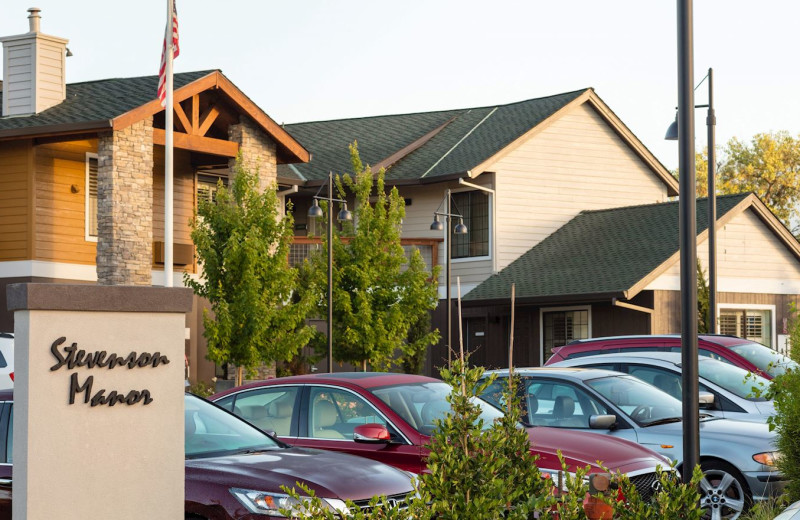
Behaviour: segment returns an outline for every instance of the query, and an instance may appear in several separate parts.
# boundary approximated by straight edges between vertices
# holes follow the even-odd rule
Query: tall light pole
[[[445,245],[446,253],[446,295],[447,317],[447,325],[446,344],[448,356],[448,367],[451,363],[452,331],[452,309],[451,286],[452,244],[452,234],[466,234],[468,230],[466,225],[463,222],[463,216],[459,214],[455,214],[451,212],[451,190],[448,188],[445,195],[444,204],[445,208],[444,212],[434,211],[434,220],[430,227],[431,230],[440,231],[444,231],[445,225],[439,219],[439,217],[445,217],[446,227],[446,241]],[[452,226],[451,217],[459,218],[459,223],[454,227]],[[440,202],[440,209],[442,205]]]
[[[323,216],[323,209],[318,205],[319,200],[324,200],[328,202],[327,235],[327,282],[328,286],[327,299],[327,329],[328,351],[328,373],[333,373],[333,333],[332,329],[333,313],[332,307],[333,301],[333,223],[332,212],[333,202],[338,202],[344,205],[341,211],[337,214],[337,221],[352,221],[353,217],[351,212],[347,210],[347,205],[345,200],[333,197],[333,177],[332,172],[329,172],[327,183],[328,189],[328,193],[327,197],[320,196],[319,193],[324,185],[320,187],[317,193],[313,198],[314,202],[308,212],[308,218],[318,218]]]
[[[707,125],[707,142],[708,150],[707,157],[708,163],[707,167],[708,177],[707,181],[708,199],[708,261],[709,295],[708,328],[710,333],[717,333],[716,316],[717,312],[717,269],[716,246],[716,216],[717,212],[716,205],[715,180],[716,174],[715,149],[715,130],[716,120],[713,102],[713,69],[709,68],[708,73],[704,80],[708,79],[708,105],[695,105],[695,108],[708,108],[706,121]],[[677,120],[672,123],[668,129],[665,139],[670,140],[678,140],[678,127]],[[702,84],[703,80],[695,87],[695,91]]]

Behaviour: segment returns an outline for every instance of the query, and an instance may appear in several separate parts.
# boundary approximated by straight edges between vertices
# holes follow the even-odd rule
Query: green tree
[[[698,333],[709,333],[709,319],[710,297],[710,292],[705,272],[702,267],[699,257],[697,260],[697,298],[698,320]]]
[[[398,354],[413,355],[417,351],[435,343],[438,339],[438,331],[429,331],[411,343],[407,341],[410,327],[438,305],[437,285],[430,282],[438,276],[438,268],[432,273],[427,271],[419,251],[415,249],[408,260],[401,244],[402,219],[405,215],[404,201],[395,187],[387,194],[384,182],[384,169],[374,175],[370,168],[362,165],[355,142],[350,148],[354,175],[346,174],[336,179],[337,190],[342,197],[350,190],[355,199],[354,222],[343,223],[341,232],[334,233],[333,310],[334,357],[338,360],[352,363],[366,370],[367,363],[386,370]],[[323,251],[313,259],[316,269],[317,286],[325,287],[327,242],[323,240]],[[317,300],[319,315],[326,315],[327,300],[320,296]]]
[[[754,192],[777,217],[788,227],[798,220],[798,203],[800,203],[800,136],[794,139],[787,131],[755,134],[749,143],[733,138],[727,143],[719,157],[716,175],[716,190],[718,194],[731,194]],[[707,196],[707,149],[696,155],[696,188],[698,196]]]
[[[230,190],[219,184],[215,201],[200,201],[196,215],[191,224],[191,234],[202,269],[202,277],[198,282],[185,274],[184,281],[199,296],[210,301],[212,313],[204,312],[204,335],[208,342],[208,359],[218,364],[232,363],[238,367],[236,384],[241,384],[244,370],[286,359],[295,354],[311,337],[311,328],[304,325],[310,300],[304,299],[291,303],[298,272],[288,265],[288,255],[293,236],[293,220],[290,214],[281,217],[279,201],[273,186],[260,193],[258,186],[258,173],[242,168],[241,160],[237,160]]]

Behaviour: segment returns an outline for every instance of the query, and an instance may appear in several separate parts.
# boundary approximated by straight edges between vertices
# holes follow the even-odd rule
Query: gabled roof
[[[517,300],[534,303],[538,301],[581,300],[585,301],[614,298],[631,299],[654,279],[677,261],[679,254],[679,204],[675,201],[663,203],[582,212],[498,273],[494,274],[465,296],[463,301],[508,301],[513,282]],[[718,226],[723,225],[736,215],[751,207],[776,235],[783,241],[799,260],[800,250],[797,242],[786,229],[753,194],[717,196]],[[697,199],[696,208],[698,238],[704,238],[708,228],[707,209],[708,199]]]
[[[285,125],[286,129],[313,153],[312,160],[305,164],[278,168],[278,176],[284,180],[312,184],[323,183],[330,171],[340,173],[352,171],[348,146],[356,140],[362,161],[376,169],[387,166],[386,181],[391,184],[438,182],[454,178],[478,175],[491,166],[492,160],[529,137],[570,107],[589,102],[598,112],[667,185],[670,195],[677,195],[677,182],[670,174],[599,98],[591,88],[509,104],[453,110],[302,123]]]
[[[121,129],[164,110],[156,98],[158,76],[107,79],[87,82],[66,84],[66,100],[37,114],[18,116],[0,117],[0,140],[55,135],[64,135]],[[280,156],[287,162],[308,160],[309,154],[300,144],[247,97],[218,70],[176,73],[173,78],[174,90],[174,99],[177,103],[208,89],[220,89],[240,110],[248,115],[268,134],[276,141]],[[0,91],[0,104],[2,101],[2,91]]]

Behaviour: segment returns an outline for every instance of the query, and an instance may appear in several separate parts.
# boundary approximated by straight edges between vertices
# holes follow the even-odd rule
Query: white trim
[[[164,270],[153,270],[151,273],[151,286],[164,286]],[[184,287],[183,277],[184,273],[182,271],[174,272],[173,270],[172,277],[173,283],[171,287]],[[200,275],[189,272],[189,276],[195,281],[200,281]]]
[[[89,165],[92,158],[98,161],[97,162],[98,184],[99,182],[99,158],[97,153],[87,152],[85,154],[85,184],[84,188],[85,194],[85,204],[84,209],[85,213],[84,217],[85,223],[85,240],[89,242],[97,242],[99,237],[90,235],[89,222],[90,198],[90,172]],[[98,236],[99,234],[99,192],[97,201],[98,207]]]
[[[763,294],[776,294],[793,295],[800,294],[800,280],[765,278],[718,278],[717,292],[733,292]],[[651,283],[646,286],[644,290],[665,290],[680,291],[680,277],[676,275],[665,275],[659,277]]]
[[[82,281],[97,281],[96,266],[93,264],[77,264],[31,260],[19,261],[0,262],[0,278],[33,277],[51,278],[60,279]]]
[[[539,309],[539,348],[540,366],[543,366],[544,361],[544,337],[543,314],[547,312],[560,312],[580,310],[586,310],[588,313],[588,338],[592,338],[592,305],[584,305],[582,306],[545,307]]]
[[[776,309],[776,305],[760,304],[748,304],[726,303],[717,303],[717,327],[719,327],[719,319],[720,315],[719,310],[724,309],[760,310],[765,310],[770,311],[771,330],[770,333],[771,344],[770,348],[777,351]]]
[[[488,238],[488,255],[471,257],[451,258],[451,263],[455,264],[458,263],[476,261],[492,261],[492,271],[496,272],[496,254],[493,255],[494,249],[494,233],[493,231],[496,220],[496,215],[494,211],[494,198],[496,194],[494,190],[466,183],[474,188],[451,189],[451,196],[456,193],[479,192],[486,193],[488,200],[487,216],[488,220],[487,226],[489,235]],[[447,242],[445,237],[445,243]]]
[[[467,284],[461,283],[461,296],[462,298],[479,285],[479,283],[473,283]],[[439,300],[446,300],[446,283],[439,285],[438,290]],[[455,301],[457,297],[457,284],[453,284],[451,279],[451,298]]]

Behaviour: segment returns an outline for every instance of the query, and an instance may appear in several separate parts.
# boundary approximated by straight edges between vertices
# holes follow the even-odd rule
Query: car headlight
[[[761,464],[768,466],[775,467],[776,463],[780,456],[780,452],[764,452],[753,455],[752,459]]]
[[[308,497],[302,497],[296,499],[286,494],[267,492],[237,488],[231,488],[230,492],[236,497],[238,501],[252,513],[257,514],[285,517],[279,510],[297,511],[298,516],[303,516],[304,503],[312,499]],[[327,498],[320,498],[320,503],[322,507],[332,512],[336,512],[343,514],[349,513],[343,500]]]

